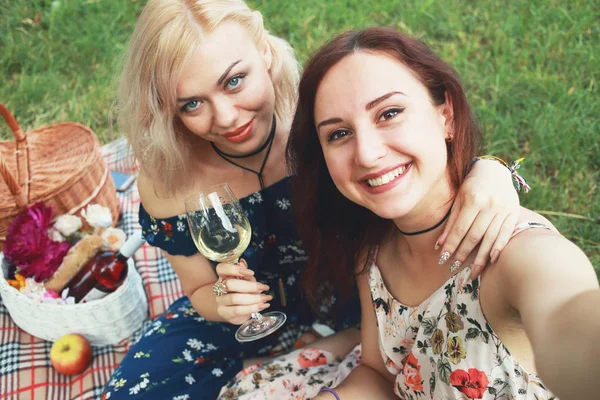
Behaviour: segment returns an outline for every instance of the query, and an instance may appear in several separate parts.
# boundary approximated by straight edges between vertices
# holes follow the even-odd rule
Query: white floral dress
[[[361,355],[361,349],[359,344],[342,360],[337,359],[332,353],[314,348],[303,348],[269,361],[246,368],[237,374],[221,391],[218,400],[257,400],[284,399],[305,400],[316,396],[322,387],[335,387],[348,376],[351,371],[360,363]]]
[[[462,269],[426,300],[416,307],[405,306],[391,295],[385,285],[378,267],[374,262],[369,270],[369,282],[378,325],[379,347],[388,371],[396,376],[394,391],[401,399],[486,399],[545,400],[556,399],[543,384],[537,376],[526,372],[512,356],[485,318],[479,300],[479,277],[471,281],[471,266]],[[535,223],[528,223],[518,227],[514,234],[533,227],[551,228]]]

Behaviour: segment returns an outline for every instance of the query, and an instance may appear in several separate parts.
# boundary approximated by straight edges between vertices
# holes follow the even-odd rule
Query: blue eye
[[[337,130],[333,132],[328,136],[328,142],[330,142],[341,139],[342,138],[349,135],[350,133],[349,131],[345,130]]]
[[[181,112],[191,112],[195,110],[201,105],[200,101],[196,100],[194,100],[187,103],[180,108]]]
[[[393,119],[395,117],[399,114],[405,110],[402,108],[391,108],[389,109],[384,111],[379,118],[379,121],[385,121]]]
[[[225,87],[230,90],[238,88],[241,84],[243,80],[245,77],[245,75],[241,74],[234,76],[227,81]]]

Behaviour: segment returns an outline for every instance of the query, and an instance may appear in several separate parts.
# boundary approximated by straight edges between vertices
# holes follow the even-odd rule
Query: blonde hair
[[[175,194],[191,177],[193,144],[202,139],[188,132],[176,118],[176,89],[181,71],[195,50],[201,43],[202,32],[212,30],[224,21],[235,21],[245,28],[254,40],[259,50],[271,49],[272,57],[270,73],[275,92],[275,105],[274,110],[279,126],[289,126],[296,102],[296,94],[299,75],[298,63],[289,44],[284,40],[271,35],[265,28],[260,12],[251,10],[242,0],[150,0],[142,11],[128,45],[118,90],[119,128],[126,134],[135,157],[140,164],[143,172],[163,187],[167,194]]]

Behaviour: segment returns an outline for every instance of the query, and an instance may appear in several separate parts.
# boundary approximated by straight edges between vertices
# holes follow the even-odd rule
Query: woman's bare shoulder
[[[551,270],[553,265],[564,265],[563,270],[572,273],[576,270],[592,270],[589,260],[580,248],[559,233],[549,220],[530,210],[523,208],[520,217],[519,224],[527,222],[537,222],[552,228],[546,229],[535,227],[522,231],[514,236],[503,250],[497,262],[497,271],[506,278],[514,277],[520,279],[529,272],[546,273]]]
[[[175,194],[168,193],[165,187],[156,182],[149,176],[140,170],[138,177],[138,187],[140,198],[145,210],[151,215],[156,218],[166,218],[181,214],[185,212],[184,200],[188,195],[182,191]]]
[[[518,224],[529,222],[536,222],[550,227],[557,231],[557,230],[554,226],[548,219],[541,215],[535,212],[524,207],[521,207],[521,210],[519,219]]]

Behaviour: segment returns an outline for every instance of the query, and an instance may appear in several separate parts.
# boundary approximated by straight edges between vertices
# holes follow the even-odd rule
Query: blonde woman
[[[118,96],[120,110],[119,125],[127,135],[141,168],[138,182],[141,199],[140,220],[144,235],[149,243],[162,249],[180,280],[187,296],[176,301],[164,315],[157,319],[128,354],[105,389],[105,396],[112,399],[136,394],[138,398],[214,398],[225,383],[246,365],[290,348],[301,336],[305,342],[315,337],[306,333],[317,320],[317,314],[310,309],[299,283],[307,256],[297,231],[290,193],[290,178],[285,165],[285,149],[295,103],[298,66],[288,42],[268,34],[259,12],[250,10],[242,0],[151,0],[145,6],[129,43]],[[453,227],[440,236],[438,253],[452,255],[448,263],[461,262],[481,240],[478,262],[482,267],[489,255],[501,250],[518,216],[518,201],[508,171],[495,162],[481,161],[470,173],[449,218]],[[184,215],[184,199],[210,186],[227,182],[248,213],[252,226],[252,240],[240,264],[213,264],[197,252],[189,233]],[[289,321],[275,334],[248,344],[240,344],[234,338],[235,325],[243,323],[252,313],[269,308],[285,311]],[[337,330],[354,325],[359,321],[360,311],[355,294],[336,302],[331,297],[321,302],[322,322]],[[359,341],[356,329],[343,333],[332,352],[341,357]],[[213,287],[219,277],[225,279],[225,286],[214,292]],[[318,282],[311,282],[306,289],[316,292],[321,288]],[[328,320],[331,315],[337,315],[336,321]]]

